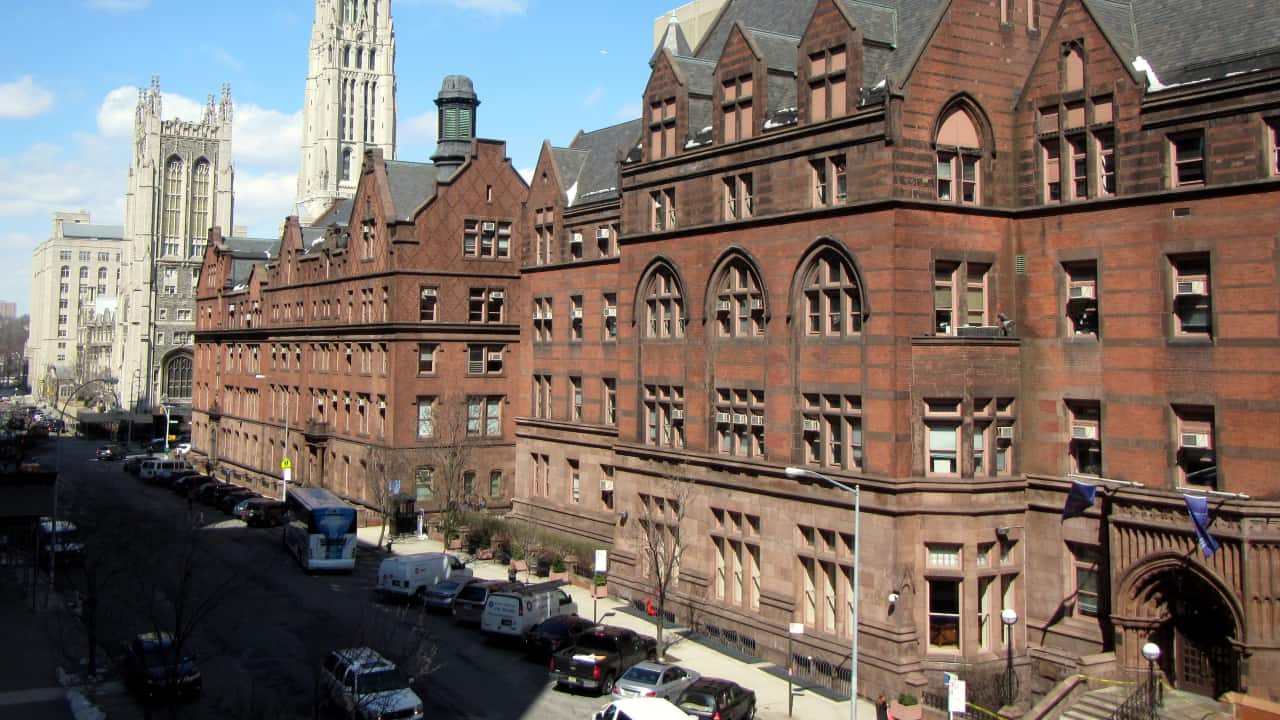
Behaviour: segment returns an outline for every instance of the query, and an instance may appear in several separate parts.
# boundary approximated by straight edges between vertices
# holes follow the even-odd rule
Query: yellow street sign
[[[291,461],[288,457],[281,459],[280,468],[286,470],[291,469],[292,465]]]

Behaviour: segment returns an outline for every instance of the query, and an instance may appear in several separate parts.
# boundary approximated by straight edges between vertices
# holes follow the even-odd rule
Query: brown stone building
[[[311,227],[289,218],[275,256],[246,270],[244,254],[223,242],[215,228],[203,269],[199,300],[193,441],[197,454],[231,476],[278,490],[284,457],[290,459],[293,483],[327,486],[357,503],[376,507],[384,483],[400,481],[400,494],[417,498],[417,508],[436,511],[445,500],[433,472],[441,464],[443,448],[466,445],[466,461],[453,501],[472,507],[503,507],[510,503],[515,426],[509,385],[520,328],[513,309],[520,288],[513,231],[529,189],[507,160],[504,143],[474,138],[476,98],[469,79],[451,75],[439,95],[441,139],[431,163],[387,161],[378,150],[368,154],[355,197],[339,201]]]
[[[566,148],[544,146],[529,188],[513,173],[499,143],[458,138],[429,165],[369,160],[357,196],[311,228],[288,225],[278,256],[237,285],[229,277],[231,256],[212,242],[200,299],[193,441],[225,466],[251,476],[275,475],[285,434],[298,478],[359,497],[370,446],[391,448],[421,469],[439,439],[414,431],[450,392],[465,397],[485,452],[473,468],[482,487],[492,473],[515,516],[610,547],[610,590],[641,605],[654,590],[638,544],[642,519],[661,512],[684,549],[668,611],[718,642],[784,664],[790,623],[804,624],[793,658],[805,678],[848,693],[854,550],[852,495],[827,484],[787,476],[792,465],[860,489],[859,687],[939,693],[944,670],[991,677],[1011,654],[1026,698],[1077,672],[1119,676],[1146,666],[1139,648],[1155,641],[1171,684],[1208,695],[1236,689],[1276,700],[1280,661],[1280,373],[1272,357],[1280,346],[1280,150],[1280,17],[1259,3],[1166,3],[1153,0],[728,0],[695,47],[672,25],[652,59],[641,120],[578,135]],[[1200,554],[1181,488],[1210,499],[1215,555]],[[1097,487],[1097,500],[1078,517],[1061,517],[1073,479]],[[687,492],[677,527],[674,497]]]
[[[522,279],[533,309],[524,331],[528,397],[518,404],[515,514],[610,546],[613,592],[641,603],[655,591],[640,551],[638,519],[662,511],[674,526],[672,478],[692,482],[679,530],[683,551],[671,609],[675,618],[745,652],[783,663],[789,622],[806,626],[794,649],[800,672],[847,693],[853,558],[852,496],[832,486],[788,478],[785,466],[807,468],[861,489],[860,676],[862,687],[939,692],[944,669],[976,677],[1001,669],[1010,643],[1023,686],[1039,693],[1074,672],[1120,675],[1146,666],[1139,648],[1154,640],[1172,684],[1211,695],[1235,688],[1274,698],[1280,669],[1280,501],[1280,371],[1266,357],[1280,346],[1277,251],[1280,66],[1275,15],[1253,4],[973,0],[899,2],[730,0],[696,48],[672,25],[654,53],[641,122],[578,135],[568,148],[543,147],[527,205]],[[1210,498],[1217,554],[1202,556],[1179,487],[1251,495]],[[1084,516],[1061,520],[1072,478],[1097,486],[1097,500]],[[1000,621],[1004,608],[1018,612],[1010,631]]]

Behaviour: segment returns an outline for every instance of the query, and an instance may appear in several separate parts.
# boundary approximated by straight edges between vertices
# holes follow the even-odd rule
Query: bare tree
[[[368,447],[365,495],[381,519],[381,527],[378,545],[381,546],[391,533],[390,523],[395,511],[401,493],[396,491],[412,487],[414,480],[413,464],[405,451],[399,451],[391,447],[371,445]]]
[[[425,451],[426,464],[431,470],[431,484],[432,496],[441,514],[443,540],[446,547],[456,535],[463,516],[465,495],[465,474],[471,467],[475,438],[481,434],[480,418],[469,418],[467,399],[456,395],[441,397],[435,406],[431,430],[433,442]]]
[[[648,579],[656,596],[657,646],[660,658],[666,653],[663,636],[667,598],[678,582],[680,563],[683,550],[682,532],[693,484],[668,474],[647,493],[640,493],[640,515],[636,523],[637,544],[642,565],[642,576]]]
[[[510,541],[513,560],[517,559],[525,561],[527,576],[536,566],[543,548],[543,538],[535,526],[519,522],[514,522],[509,525]]]

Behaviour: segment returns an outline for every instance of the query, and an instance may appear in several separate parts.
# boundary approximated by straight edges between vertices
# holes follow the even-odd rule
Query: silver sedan
[[[448,613],[452,611],[453,601],[462,590],[468,585],[478,581],[478,578],[466,577],[457,577],[444,580],[425,589],[423,596],[423,601],[426,609]]]
[[[616,682],[612,693],[615,698],[640,697],[661,697],[674,702],[686,688],[701,676],[698,672],[675,665],[656,662],[641,662],[628,669]]]

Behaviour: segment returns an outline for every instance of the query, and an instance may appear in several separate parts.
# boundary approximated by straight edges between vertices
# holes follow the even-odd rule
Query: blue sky
[[[159,74],[166,116],[198,121],[206,96],[230,82],[236,111],[232,150],[236,171],[236,225],[245,225],[253,236],[275,237],[280,222],[290,212],[299,160],[300,119],[314,1],[308,0],[222,0],[210,4],[185,0],[48,0],[10,5],[0,36],[7,58],[0,66],[0,264],[10,268],[0,300],[17,301],[20,314],[29,312],[31,253],[50,234],[53,211],[88,209],[95,223],[122,224],[133,113],[138,90]],[[435,95],[445,74],[470,75],[479,96],[478,135],[507,141],[509,155],[517,169],[532,169],[543,139],[565,146],[579,129],[594,129],[639,116],[641,92],[648,77],[654,18],[682,3],[678,0],[391,0],[397,45],[398,159],[425,162],[434,148]]]

